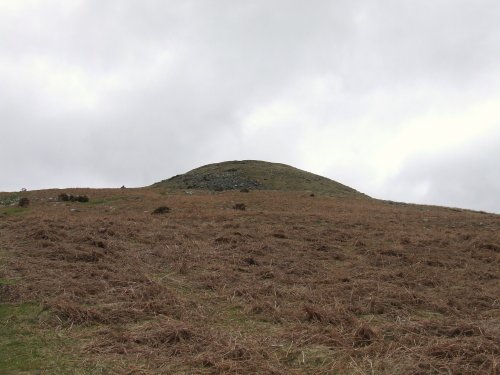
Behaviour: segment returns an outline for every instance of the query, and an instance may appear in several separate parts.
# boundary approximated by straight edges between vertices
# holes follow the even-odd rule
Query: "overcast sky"
[[[387,0],[381,1],[283,0],[84,0],[0,0],[0,191],[16,191],[22,188],[143,186],[208,163],[230,160],[255,159],[285,163],[329,177],[376,198],[470,208],[500,213],[500,0]]]

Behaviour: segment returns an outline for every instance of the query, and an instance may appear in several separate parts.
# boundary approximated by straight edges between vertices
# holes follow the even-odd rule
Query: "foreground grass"
[[[419,206],[397,206],[369,200],[344,200],[299,193],[264,192],[205,194],[161,194],[157,189],[87,190],[76,193],[89,195],[94,204],[67,205],[54,201],[59,191],[35,192],[30,214],[0,217],[0,291],[15,291],[17,298],[5,298],[0,311],[0,374],[44,373],[53,374],[252,374],[491,374],[498,370],[500,326],[498,321],[500,217]],[[165,205],[171,209],[167,215],[150,215],[154,208]],[[232,210],[234,203],[246,203],[246,211]]]
[[[92,328],[69,330],[44,326],[41,322],[45,319],[49,319],[48,314],[41,305],[34,303],[24,303],[20,304],[0,304],[0,374],[5,375],[28,374],[71,374],[86,375],[104,373],[108,373],[112,365],[99,361],[85,361],[78,352],[79,344],[78,339],[92,332]]]
[[[24,303],[20,304],[0,304],[0,374],[14,374],[37,370],[65,370],[67,364],[64,361],[58,354],[58,341],[56,336],[38,328],[38,317],[42,310],[41,306],[37,304]]]

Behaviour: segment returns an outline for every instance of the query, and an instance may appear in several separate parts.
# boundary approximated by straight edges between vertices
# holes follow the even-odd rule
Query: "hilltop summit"
[[[192,170],[184,174],[178,175],[154,184],[153,187],[160,187],[172,189],[196,189],[218,191],[246,189],[261,190],[304,191],[310,191],[315,193],[336,196],[366,196],[349,187],[325,177],[301,170],[284,164],[253,160],[244,160],[242,161],[229,161],[206,165]]]

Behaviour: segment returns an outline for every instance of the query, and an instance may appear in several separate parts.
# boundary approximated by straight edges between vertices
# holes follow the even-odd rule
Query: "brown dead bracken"
[[[76,215],[63,203],[70,199],[56,190],[22,192],[31,202],[31,209],[0,214],[0,302],[40,304],[41,313],[29,322],[18,320],[0,321],[10,326],[31,324],[41,337],[57,337],[57,348],[42,348],[45,354],[67,359],[70,373],[82,368],[97,369],[102,373],[173,374],[498,374],[500,359],[500,321],[499,317],[500,275],[500,215],[437,207],[395,204],[361,197],[333,198],[318,193],[313,200],[308,193],[252,190],[242,205],[240,191],[177,193],[154,188],[93,190],[74,189],[72,196],[91,196],[94,201],[113,203],[84,205]],[[168,213],[168,220],[151,217],[151,206]],[[48,360],[37,372],[54,373]],[[243,215],[227,207],[253,207]],[[15,340],[25,340],[24,333]]]

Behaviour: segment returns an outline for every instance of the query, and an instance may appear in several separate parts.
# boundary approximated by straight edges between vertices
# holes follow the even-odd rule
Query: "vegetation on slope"
[[[230,161],[202,166],[188,172],[154,184],[153,187],[162,187],[168,189],[205,189],[214,191],[237,190],[243,189],[293,191],[308,191],[320,194],[335,196],[365,196],[349,187],[324,177],[308,172],[283,164],[249,160],[244,161]]]
[[[297,192],[253,191],[245,194],[233,190],[216,195],[200,192],[163,194],[156,189],[78,190],[100,204],[56,201],[59,191],[28,192],[31,208],[22,215],[0,215],[0,373],[13,374],[22,373],[197,374],[495,374],[499,371],[500,338],[499,306],[500,216],[415,205],[400,206],[369,199],[340,199]],[[151,214],[160,206],[169,207],[163,214]],[[245,204],[245,210],[232,209],[239,203]]]

